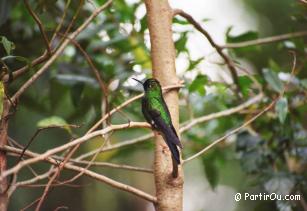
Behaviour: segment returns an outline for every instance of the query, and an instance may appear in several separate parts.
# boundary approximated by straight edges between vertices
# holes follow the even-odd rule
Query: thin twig
[[[228,137],[238,132],[243,128],[247,126],[254,121],[263,114],[267,111],[273,107],[279,98],[276,99],[264,109],[256,115],[250,119],[240,126],[232,130],[223,136],[214,141],[203,149],[197,153],[188,158],[184,160],[183,159],[183,163],[186,163],[196,158],[212,148],[213,147],[218,144],[224,140]]]
[[[14,95],[12,99],[13,101],[14,102],[19,99],[20,95],[25,92],[27,88],[28,88],[42,75],[57,58],[63,51],[68,44],[69,44],[70,40],[66,39],[65,40],[52,56],[50,58],[31,78],[22,85],[19,89]],[[109,6],[112,2],[112,0],[108,0],[106,3],[93,12],[91,16],[88,18],[86,20],[77,30],[68,36],[71,39],[75,39],[80,33],[80,32],[84,30],[99,13]]]
[[[49,56],[51,56],[52,53],[49,41],[45,31],[42,23],[39,18],[34,12],[31,8],[27,0],[24,0],[24,3],[26,7],[30,14],[33,18],[37,24],[39,28],[41,34],[42,34]]]
[[[180,128],[180,132],[183,132],[188,130],[197,124],[202,123],[207,121],[225,116],[229,116],[230,115],[238,112],[258,102],[263,98],[263,94],[261,93],[243,103],[238,106],[225,110],[220,112],[214,113],[197,118],[194,119],[184,126]]]
[[[103,117],[93,126],[87,131],[90,132],[91,132],[98,128],[101,124],[104,121],[108,118],[113,114],[119,110],[120,110],[124,107],[137,100],[143,97],[144,94],[143,93],[131,98],[120,105],[116,107],[110,111]],[[164,87],[162,89],[167,91],[167,90],[179,88],[185,87],[181,84],[177,85],[172,85]]]
[[[301,32],[296,32],[285,34],[269,37],[257,39],[255,40],[246,41],[237,43],[228,43],[219,47],[222,49],[229,48],[227,49],[234,48],[241,48],[255,45],[259,45],[271,43],[289,39],[298,37],[302,37],[307,36],[307,31],[299,31]]]
[[[125,141],[115,144],[106,147],[100,150],[98,149],[96,149],[87,153],[81,155],[74,160],[76,160],[78,161],[86,159],[88,157],[89,157],[98,152],[104,152],[113,150],[128,146],[139,143],[143,142],[153,137],[154,137],[154,133],[150,133],[150,134],[145,135],[131,140]]]
[[[55,128],[68,129],[66,128],[67,126],[72,127],[79,127],[75,125],[67,125],[63,126],[55,125],[50,125],[50,126],[38,128],[34,134],[28,142],[26,146],[24,147],[22,152],[17,160],[17,164],[22,160],[24,153],[29,147],[33,142],[34,140],[40,133],[41,132],[48,129],[53,129]]]
[[[247,126],[273,107],[280,98],[283,97],[284,94],[287,89],[287,88],[292,77],[295,73],[296,63],[296,56],[295,52],[292,51],[290,52],[293,56],[293,62],[291,72],[291,76],[284,87],[282,91],[276,99],[274,100],[266,107],[260,112],[256,115],[244,123],[240,126],[232,130],[228,133],[214,141],[203,149],[197,153],[186,159],[182,162],[184,163],[188,162],[196,158],[206,152],[210,149],[224,140],[228,137],[238,132],[243,128]]]
[[[107,105],[108,103],[108,90],[100,75],[98,70],[93,63],[90,57],[87,53],[81,46],[80,44],[73,39],[68,37],[64,34],[58,33],[62,36],[67,39],[77,47],[81,52],[87,61],[94,73],[102,91],[103,91],[104,100]],[[36,208],[37,211],[40,210],[41,205],[47,194],[50,188],[53,181],[59,175],[62,168],[61,166],[67,162],[73,155],[77,150],[79,148],[80,144],[79,144],[75,146],[64,160],[60,167],[57,171],[49,181],[39,202]],[[78,177],[82,176],[82,172],[75,176],[74,176],[73,180],[77,179]],[[97,155],[93,157],[93,161],[98,154],[97,152],[97,154]],[[90,166],[90,162],[87,167],[84,169],[86,169]]]
[[[19,77],[25,73],[30,67],[32,68],[48,60],[49,56],[46,50],[44,53],[40,56],[32,61],[31,64],[29,64],[25,65],[25,66],[13,71],[12,74],[12,79],[15,79]],[[63,24],[65,17],[67,13],[67,9],[71,0],[67,0],[63,14],[61,20],[56,29],[52,37],[50,42],[50,46],[52,46],[52,43],[55,38],[56,34],[60,29]],[[9,75],[7,74],[3,77],[3,81],[8,81],[9,79]],[[51,49],[51,53],[52,55],[55,51],[55,49]]]
[[[61,29],[64,23],[65,18],[67,14],[67,11],[71,2],[71,0],[66,0],[66,3],[63,11],[63,15],[62,15],[58,25],[57,26],[54,32],[53,33],[50,43],[52,45],[53,42],[57,35],[57,34]]]
[[[121,164],[117,164],[105,162],[92,162],[91,164],[92,166],[103,167],[107,167],[119,169],[129,170],[141,172],[148,173],[153,173],[153,170],[151,169],[139,167],[127,165]],[[90,162],[88,161],[84,161],[70,160],[70,162],[81,165],[86,165]]]
[[[258,102],[263,98],[263,94],[259,94],[254,97],[243,103],[235,107],[226,110],[211,114],[199,117],[187,122],[180,124],[182,125],[179,130],[181,134],[182,133],[185,132],[197,124],[200,124],[210,120],[222,117],[231,115],[245,109],[246,108]],[[154,135],[153,133],[150,133],[137,138],[125,141],[106,147],[99,151],[99,148],[81,155],[74,160],[83,160],[92,155],[98,152],[102,152],[114,150],[143,142],[155,136]]]
[[[45,198],[46,198],[49,191],[54,180],[59,176],[61,171],[63,168],[63,167],[71,157],[76,150],[77,150],[76,147],[80,145],[78,145],[76,146],[68,152],[63,161],[56,170],[55,172],[49,180],[37,205],[35,211],[39,211],[41,208],[43,202]]]
[[[239,91],[241,90],[240,87],[238,79],[238,77],[235,66],[231,59],[223,52],[221,47],[216,43],[215,42],[211,36],[195,19],[190,15],[182,10],[178,9],[176,9],[173,11],[173,15],[179,15],[184,18],[189,22],[201,33],[205,36],[211,45],[211,46],[215,48],[217,52],[223,59],[228,68],[229,69],[232,76],[233,80],[237,87]]]
[[[83,175],[85,170],[89,169],[92,164],[95,160],[99,154],[100,153],[98,153],[94,154],[94,155],[84,168],[84,170],[73,177],[61,183],[63,184],[70,183],[76,180]],[[99,148],[100,149],[102,149],[105,145],[107,141],[107,139],[105,139],[102,144]],[[107,136],[107,134],[103,135],[106,136]],[[79,146],[78,144],[77,146]]]
[[[91,68],[94,74],[103,94],[104,103],[106,104],[106,108],[108,108],[108,88],[106,84],[103,80],[101,75],[100,75],[99,71],[94,64],[92,60],[88,54],[77,41],[68,37],[63,34],[59,33],[59,35],[64,37],[70,40],[71,43],[78,48],[83,55],[87,62]]]
[[[131,186],[118,182],[103,175],[101,175],[90,170],[84,170],[84,168],[73,165],[69,163],[64,164],[64,168],[70,170],[78,172],[80,172],[84,171],[84,175],[85,175],[92,178],[107,184],[115,188],[126,191],[146,200],[151,202],[156,203],[157,199],[153,196],[149,194]],[[19,154],[21,153],[21,150],[13,147],[7,146],[3,146],[5,147],[1,147],[1,149],[6,151],[13,152]],[[31,152],[28,149],[25,153],[26,156],[34,158],[40,157],[44,154],[39,154]],[[47,156],[44,160],[54,165],[57,165],[57,160],[54,159],[49,156]]]
[[[7,176],[17,172],[25,166],[45,159],[51,156],[52,155],[70,148],[82,143],[83,143],[97,136],[100,136],[109,133],[113,131],[130,128],[150,128],[149,124],[145,122],[130,122],[130,123],[115,125],[108,126],[108,127],[85,135],[70,142],[57,147],[49,150],[42,154],[37,157],[32,158],[22,161],[18,164],[11,168],[1,173],[0,180]]]
[[[40,199],[41,198],[38,198],[36,199],[29,204],[25,207],[21,209],[20,210],[20,211],[24,211],[28,209],[37,203]]]

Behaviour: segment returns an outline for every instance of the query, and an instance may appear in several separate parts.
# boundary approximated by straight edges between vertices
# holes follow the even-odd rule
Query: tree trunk
[[[10,102],[6,98],[4,95],[3,100],[3,111],[1,116],[0,131],[0,145],[1,147],[7,144],[8,121],[8,117],[10,108]],[[0,211],[6,211],[8,206],[8,199],[7,186],[8,186],[6,177],[5,179],[0,180]],[[0,174],[7,169],[7,159],[6,154],[4,151],[0,151]]]
[[[152,66],[153,70],[153,77],[159,80],[162,86],[177,84],[179,81],[176,75],[175,64],[175,50],[172,38],[172,24],[173,12],[169,5],[167,0],[145,0],[148,24],[150,34]],[[157,200],[156,210],[161,211],[178,211],[182,210],[183,180],[183,173],[180,165],[179,167],[178,172],[178,177],[173,178],[172,173],[173,166],[172,163],[171,154],[165,142],[161,136],[157,135],[156,139],[154,171]],[[173,124],[177,131],[179,126],[178,101],[178,91],[174,90],[169,92],[164,96],[170,112],[171,114]]]

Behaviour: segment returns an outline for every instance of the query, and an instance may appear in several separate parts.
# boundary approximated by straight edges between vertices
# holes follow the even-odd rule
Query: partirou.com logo
[[[245,200],[249,200],[253,201],[258,200],[271,200],[290,201],[298,201],[301,199],[301,195],[297,194],[289,194],[285,195],[274,193],[259,193],[255,194],[247,193],[236,193],[234,197],[235,201]]]

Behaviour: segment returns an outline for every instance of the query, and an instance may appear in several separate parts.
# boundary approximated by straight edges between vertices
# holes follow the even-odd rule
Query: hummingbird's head
[[[151,92],[157,92],[161,93],[162,91],[161,86],[158,80],[157,80],[153,78],[147,79],[144,83],[141,81],[137,79],[133,78],[134,80],[143,85],[143,87],[146,93]]]
[[[153,78],[149,78],[151,79],[147,79],[143,84],[143,85],[145,92],[148,91],[161,91],[161,86],[158,80],[157,80]]]

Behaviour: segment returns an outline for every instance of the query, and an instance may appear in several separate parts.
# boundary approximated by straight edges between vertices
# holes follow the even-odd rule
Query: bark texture
[[[145,0],[147,12],[147,18],[150,35],[151,47],[151,53],[153,73],[153,77],[159,80],[162,86],[177,84],[179,81],[176,75],[175,62],[175,49],[172,37],[172,24],[173,12],[167,0]],[[183,180],[183,173],[180,165],[177,178],[173,178],[172,173],[173,168],[172,163],[171,154],[165,142],[161,136],[157,135],[156,139],[154,171],[157,200],[156,210],[161,211],[178,211],[182,210]],[[169,92],[164,96],[171,114],[173,124],[177,131],[179,126],[178,97],[178,91],[174,90]]]
[[[3,102],[3,111],[1,116],[0,131],[0,145],[1,147],[7,144],[8,121],[10,107],[10,103],[6,97],[4,97]],[[8,195],[6,190],[8,185],[7,180],[5,177],[4,179],[0,180],[0,211],[6,211],[8,206]],[[0,174],[6,170],[7,166],[7,159],[6,154],[4,151],[0,151]]]

